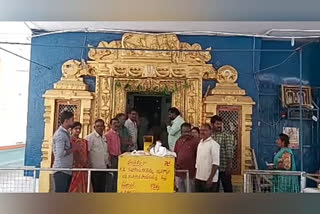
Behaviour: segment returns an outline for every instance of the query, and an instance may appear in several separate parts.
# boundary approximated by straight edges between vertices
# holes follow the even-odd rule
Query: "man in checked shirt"
[[[223,130],[223,125],[222,118],[217,115],[216,115],[211,118],[211,124],[213,128],[213,132],[212,137],[220,146],[220,159],[219,174],[218,183],[217,187],[219,192],[220,182],[221,181],[224,192],[231,192],[233,191],[232,184],[232,162],[234,151],[235,140],[233,135]]]

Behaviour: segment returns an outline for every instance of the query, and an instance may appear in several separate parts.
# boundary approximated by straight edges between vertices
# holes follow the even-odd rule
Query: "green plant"
[[[169,89],[167,85],[166,84],[162,91],[163,94],[165,95],[169,95],[170,93]]]
[[[124,87],[124,89],[131,89],[131,85],[128,83],[126,83]]]
[[[157,91],[158,89],[157,85],[156,87],[155,85],[153,88],[153,91]]]
[[[141,84],[140,83],[137,87],[138,91],[141,92],[143,88]]]
[[[121,83],[118,81],[116,81],[115,85],[118,89],[119,88],[121,87]]]

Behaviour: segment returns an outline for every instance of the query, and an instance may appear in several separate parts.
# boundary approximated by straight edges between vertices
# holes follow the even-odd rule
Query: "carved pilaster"
[[[83,108],[83,124],[82,135],[83,137],[87,136],[90,132],[90,121],[91,117],[90,110],[92,109],[88,108]]]
[[[111,106],[112,108],[112,85],[113,83],[112,78],[102,77],[100,77],[100,82],[101,84],[99,85],[100,89],[100,101],[98,109],[100,110],[100,118],[104,120],[107,125],[111,119],[111,115],[112,111]]]
[[[202,80],[196,79],[188,79],[186,82],[186,91],[185,95],[186,105],[186,115],[185,120],[192,124],[198,127],[201,123],[201,114],[198,113],[203,111],[202,110],[202,105],[198,105],[202,102],[201,96],[202,86]]]
[[[120,113],[126,113],[126,102],[127,96],[125,88],[128,83],[120,81],[116,79],[114,82],[114,96],[113,101],[114,99],[113,106],[113,116],[115,116]]]
[[[41,166],[44,167],[50,167],[51,162],[49,162],[51,159],[51,153],[52,151],[50,146],[49,145],[49,141],[51,137],[50,132],[52,132],[51,126],[50,125],[52,121],[52,106],[49,105],[49,103],[53,103],[52,100],[51,102],[47,102],[45,106],[44,119],[45,124],[44,137],[41,150],[42,152],[42,159],[43,161]]]
[[[43,116],[44,118],[45,126],[44,133],[44,137],[41,148],[42,156],[41,155],[42,160],[41,164],[41,168],[50,168],[51,166],[51,160],[52,148],[51,143],[52,139],[53,127],[54,119],[54,107],[55,103],[53,99],[48,99],[46,100],[45,101],[45,107]],[[50,190],[50,173],[48,172],[44,172],[40,173],[40,191],[45,192],[49,192]]]
[[[252,114],[246,114],[245,117],[245,127],[246,131],[251,131],[252,129]]]
[[[93,113],[94,113],[92,118],[91,119],[91,123],[93,124],[96,119],[100,118],[100,111],[99,107],[101,98],[100,79],[99,77],[96,77],[96,87],[94,103],[93,105],[94,105]]]
[[[184,88],[185,86],[180,83],[181,84],[177,83],[176,84],[175,86],[177,90],[176,91],[172,93],[172,106],[178,108],[180,111],[182,115],[182,117],[185,117],[185,105]],[[172,84],[173,85],[174,85],[173,81]]]

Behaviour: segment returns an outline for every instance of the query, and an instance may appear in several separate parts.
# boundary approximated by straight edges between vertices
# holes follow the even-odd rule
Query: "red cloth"
[[[174,151],[177,155],[175,165],[175,169],[178,170],[189,170],[189,175],[192,180],[195,176],[196,170],[195,168],[197,152],[197,147],[199,143],[200,139],[192,136],[181,136],[177,141],[175,145]],[[186,176],[186,173],[182,173],[176,172],[176,176],[183,178],[187,177]]]
[[[120,155],[121,155],[121,141],[119,133],[111,129],[105,135],[108,146],[108,151],[110,156],[114,156],[116,157]]]
[[[80,150],[73,153],[74,162],[73,164],[73,168],[87,168],[88,166],[88,143],[86,140],[82,139],[77,139],[73,137],[72,136],[71,142],[73,147],[74,144],[78,144],[80,148]],[[72,175],[72,180],[70,185],[69,192],[80,192],[84,193],[87,192],[88,174],[87,172],[78,172],[74,171]]]

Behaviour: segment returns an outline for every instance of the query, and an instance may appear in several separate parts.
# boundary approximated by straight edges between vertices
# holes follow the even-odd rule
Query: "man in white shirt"
[[[167,127],[168,137],[169,150],[174,151],[174,149],[176,142],[180,137],[181,135],[181,125],[185,122],[180,113],[178,109],[174,107],[173,107],[168,110],[168,117],[170,121],[170,123]]]
[[[107,169],[107,168],[109,164],[109,160],[108,149],[105,137],[103,134],[105,129],[105,124],[103,120],[99,119],[95,121],[94,129],[95,129],[91,134],[86,137],[87,142],[88,140],[89,161],[89,165],[91,168],[98,169]],[[91,179],[93,187],[93,191],[96,192],[105,192],[106,189],[107,173],[103,171],[92,171],[91,175]]]
[[[205,124],[201,126],[200,132],[201,140],[198,146],[197,152],[196,165],[196,173],[195,188],[196,192],[218,192],[217,186],[218,178],[218,173],[219,175],[218,169],[220,162],[220,145],[212,139],[212,129],[209,124]]]
[[[127,128],[132,141],[132,145],[129,148],[130,151],[137,150],[138,131],[137,122],[137,111],[133,109],[131,110],[130,110],[128,114],[128,118],[125,123],[124,126]]]

